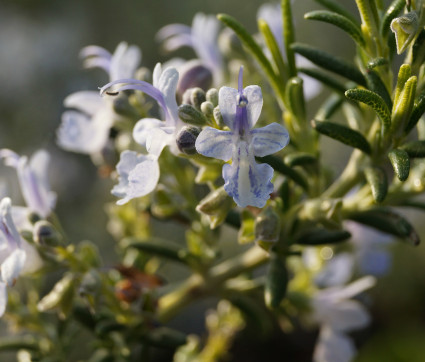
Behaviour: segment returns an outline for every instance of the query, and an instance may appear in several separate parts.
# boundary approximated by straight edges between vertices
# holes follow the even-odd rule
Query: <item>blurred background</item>
[[[57,212],[70,240],[76,242],[86,239],[94,241],[99,247],[106,263],[114,263],[117,259],[114,253],[114,241],[105,229],[107,220],[104,204],[115,200],[110,194],[113,182],[100,176],[88,156],[66,152],[56,146],[56,133],[64,107],[62,101],[68,94],[81,90],[95,90],[109,80],[101,70],[84,70],[78,54],[82,47],[95,44],[112,51],[123,40],[139,46],[143,51],[142,65],[152,69],[156,62],[169,59],[160,50],[154,39],[155,34],[162,26],[172,23],[190,24],[195,13],[201,11],[207,14],[227,13],[235,17],[252,33],[256,33],[256,11],[264,1],[217,0],[205,2],[197,0],[122,0],[77,0],[71,1],[49,0],[1,0],[0,5],[0,148],[9,148],[20,154],[30,154],[43,147],[52,153],[50,173],[52,188],[58,195]],[[359,349],[358,361],[424,361],[425,349],[425,245],[414,249],[410,246],[395,244],[392,249],[394,257],[392,271],[380,279],[377,286],[371,293],[370,307],[374,321],[368,330],[356,333]],[[294,12],[297,31],[297,41],[308,43],[351,61],[354,54],[354,45],[345,34],[326,24],[303,20],[303,13],[321,7],[312,0],[294,1]],[[350,150],[327,139],[322,158],[338,173],[346,162]],[[409,217],[418,228],[421,235],[425,237],[425,230],[419,227],[424,215],[410,212]],[[190,49],[175,53],[190,60],[194,55]],[[324,95],[313,101],[309,110],[313,114]],[[355,2],[346,0],[341,2],[355,12]],[[199,332],[199,326],[186,328],[188,332]],[[302,340],[297,340],[295,348],[304,349]],[[199,314],[199,325],[203,324],[203,314]],[[270,355],[269,361],[279,360]],[[279,344],[278,338],[270,343]],[[0,167],[0,172],[6,172],[4,167]],[[19,197],[17,190],[11,191]]]

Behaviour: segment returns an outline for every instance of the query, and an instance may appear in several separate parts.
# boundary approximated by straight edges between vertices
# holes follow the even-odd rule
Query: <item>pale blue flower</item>
[[[259,7],[257,14],[257,19],[262,19],[266,21],[271,31],[277,42],[283,56],[286,60],[286,55],[283,34],[283,26],[281,5],[277,3],[266,3]],[[300,74],[299,77],[303,79],[304,83],[304,93],[307,100],[313,98],[320,93],[322,88],[320,83],[313,78]],[[297,66],[304,67],[311,66],[312,63],[303,57],[296,54],[295,55]],[[265,53],[269,56],[268,52]]]
[[[48,180],[48,174],[47,170],[49,162],[50,156],[47,151],[43,150],[38,151],[29,159],[25,156],[20,156],[14,152],[8,149],[0,149],[0,159],[4,160],[6,165],[13,167],[17,170],[17,172],[20,188],[25,201],[29,210],[38,214],[42,217],[46,217],[50,214],[54,207],[56,202],[56,194],[50,190],[50,186]]]
[[[70,151],[87,154],[94,155],[102,151],[108,141],[110,130],[115,120],[120,117],[113,110],[111,100],[99,97],[98,91],[81,91],[72,94],[65,98],[64,103],[65,107],[75,109],[66,111],[62,114],[62,120],[61,125],[57,132],[58,144],[64,149]],[[129,78],[133,76],[141,60],[141,52],[139,48],[135,46],[128,46],[126,42],[121,42],[117,47],[114,53],[110,54],[106,49],[98,46],[90,46],[83,48],[80,55],[84,58],[84,67],[89,68],[98,67],[106,71],[111,81],[124,78]]]
[[[270,181],[273,175],[273,168],[267,164],[258,164],[254,161],[256,156],[260,157],[275,153],[287,145],[289,141],[289,135],[284,127],[276,123],[270,124],[262,128],[252,129],[259,118],[261,112],[263,100],[260,86],[250,86],[243,88],[242,80],[243,70],[242,67],[239,74],[238,89],[223,86],[219,91],[219,107],[225,123],[231,131],[222,131],[207,126],[199,135],[195,145],[198,152],[203,155],[220,159],[226,162],[232,160],[232,164],[224,164],[222,172],[225,183],[224,188],[239,206],[244,207],[249,205],[259,207],[263,207],[273,191],[273,185]]]
[[[134,198],[146,195],[154,190],[158,182],[160,174],[158,160],[165,146],[169,146],[173,153],[177,154],[176,134],[183,125],[178,116],[178,108],[176,100],[176,91],[179,75],[175,68],[168,68],[163,71],[161,65],[157,64],[153,73],[153,85],[146,82],[133,79],[124,79],[111,82],[100,89],[101,95],[110,92],[118,92],[130,89],[144,92],[156,100],[160,106],[164,116],[164,121],[152,118],[145,118],[138,121],[133,130],[133,139],[146,148],[148,155],[139,155],[132,151],[124,151],[117,166],[117,171],[119,175],[119,184],[114,187],[112,191],[114,195],[123,198],[116,203],[123,204]],[[119,85],[117,89],[111,90],[115,85]]]
[[[355,346],[346,333],[356,329],[362,328],[368,325],[370,321],[370,317],[364,306],[352,298],[374,286],[376,281],[374,277],[369,276],[365,276],[345,286],[332,287],[318,291],[313,297],[312,303],[314,318],[321,326],[318,340],[315,348],[313,361],[318,362],[336,362],[351,361],[355,354]]]
[[[202,13],[198,13],[193,17],[192,27],[182,24],[171,24],[161,28],[157,34],[157,39],[162,42],[164,49],[170,52],[185,46],[192,47],[201,61],[213,72],[216,85],[220,83],[222,79],[222,68],[223,60],[217,44],[217,39],[220,27],[220,23],[216,17],[211,15],[206,15]]]

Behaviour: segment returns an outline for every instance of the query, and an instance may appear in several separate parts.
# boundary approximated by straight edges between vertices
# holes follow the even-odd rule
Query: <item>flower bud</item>
[[[195,108],[199,109],[201,108],[201,104],[206,101],[206,99],[205,92],[200,88],[193,88],[190,97],[190,104],[192,104]]]
[[[59,234],[52,224],[45,220],[40,220],[35,223],[33,231],[33,239],[35,243],[39,245],[56,246],[60,244],[60,236]]]
[[[179,132],[176,137],[176,141],[178,148],[182,153],[190,155],[190,154],[194,154],[197,152],[195,147],[195,143],[198,136],[201,131],[201,129],[197,127],[193,126],[184,126]]]
[[[187,89],[198,87],[203,90],[207,90],[211,86],[213,77],[211,70],[206,67],[198,60],[193,60],[186,63],[180,70],[180,77],[177,88],[177,94],[183,95]]]
[[[179,117],[183,122],[188,123],[192,125],[197,125],[201,126],[206,124],[208,120],[207,119],[202,112],[201,112],[190,104],[183,104],[178,107]]]
[[[206,101],[201,104],[201,109],[202,113],[206,116],[206,118],[210,120],[213,119],[214,115],[214,107],[212,103],[208,101]]]
[[[215,107],[213,112],[214,118],[214,119],[219,127],[219,128],[223,128],[225,124],[220,110],[218,106],[216,107]]]
[[[280,232],[280,219],[278,214],[274,211],[272,207],[267,207],[256,217],[255,224],[255,235],[256,241],[275,242],[279,240]]]
[[[410,43],[414,38],[419,29],[419,22],[417,13],[414,10],[400,17],[393,19],[391,23],[391,30],[395,33],[397,52],[399,54],[403,53],[407,48]]]
[[[208,215],[210,220],[210,227],[213,229],[222,223],[225,219],[229,211],[232,206],[232,201],[223,186],[213,191],[204,198],[200,202],[196,208],[198,212]]]
[[[215,108],[218,104],[218,90],[214,88],[212,88],[208,90],[206,94],[206,99],[207,101],[212,103]]]

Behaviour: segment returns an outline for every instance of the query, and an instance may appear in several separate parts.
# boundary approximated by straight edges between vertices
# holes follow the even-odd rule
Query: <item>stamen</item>
[[[116,96],[120,93],[118,92],[111,92],[105,91],[106,94],[110,96]]]

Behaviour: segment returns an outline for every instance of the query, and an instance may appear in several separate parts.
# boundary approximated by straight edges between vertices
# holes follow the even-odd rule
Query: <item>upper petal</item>
[[[237,102],[238,94],[238,90],[230,87],[221,87],[219,91],[219,108],[222,116],[225,123],[230,129],[234,130],[234,124],[236,116]]]
[[[169,125],[176,125],[178,118],[178,108],[176,100],[176,93],[179,76],[178,71],[174,68],[166,68],[162,73],[159,79],[158,88],[164,96],[165,103],[168,110],[169,114],[172,118],[170,120],[167,116],[167,121],[173,123]]]
[[[117,47],[113,55],[111,60],[110,73],[110,81],[127,78],[131,78],[134,74],[136,70],[140,63],[142,55],[140,49],[136,46],[130,46],[125,42],[121,42]]]
[[[232,152],[233,144],[232,139],[233,133],[228,131],[223,131],[219,130],[209,127],[205,127],[202,131],[197,137],[195,145],[197,152],[205,156],[223,160],[224,161],[229,161],[232,157]]]
[[[276,123],[272,123],[264,127],[256,129],[252,129],[250,133],[253,137],[251,142],[254,152],[255,156],[261,157],[275,153],[283,148],[288,144],[289,140],[289,134],[286,129],[282,126]]]
[[[105,102],[99,95],[99,93],[95,91],[80,91],[71,94],[66,97],[64,101],[64,105],[69,108],[74,108],[79,110],[90,116],[94,115],[97,112],[104,106]]]
[[[248,103],[246,107],[247,107],[247,112],[248,122],[251,128],[255,125],[261,113],[263,102],[262,92],[260,87],[256,85],[252,85],[244,88],[243,93],[247,99]]]

